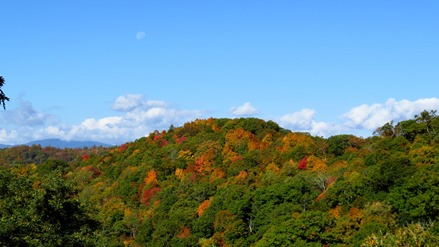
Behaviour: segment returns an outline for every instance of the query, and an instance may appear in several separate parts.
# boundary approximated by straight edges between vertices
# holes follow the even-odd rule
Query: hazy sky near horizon
[[[57,138],[68,140],[91,140],[114,144],[135,140],[155,130],[167,129],[172,124],[177,126],[197,118],[222,117],[254,117],[275,121],[285,128],[325,137],[343,133],[368,136],[378,127],[391,120],[399,121],[410,118],[424,109],[439,110],[439,1],[433,1],[245,1],[83,1],[7,1],[0,2],[2,17],[0,24],[0,74],[7,80],[3,90],[11,99],[0,113],[0,144],[19,144],[38,139]]]

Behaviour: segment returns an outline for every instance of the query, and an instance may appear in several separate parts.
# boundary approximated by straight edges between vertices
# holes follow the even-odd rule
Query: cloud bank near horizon
[[[97,119],[93,118],[85,119],[78,124],[70,125],[63,124],[52,115],[35,109],[30,102],[22,101],[17,108],[1,112],[0,121],[5,128],[0,129],[0,144],[20,144],[39,139],[56,138],[67,140],[84,140],[97,141],[110,144],[121,144],[147,135],[155,130],[168,129],[170,125],[180,126],[187,122],[200,118],[205,118],[206,111],[198,110],[179,109],[163,101],[147,99],[144,95],[136,94],[128,94],[117,97],[112,105],[115,115]],[[368,133],[365,135],[371,135],[375,129],[392,120],[397,122],[411,118],[424,110],[439,110],[439,98],[426,98],[413,101],[403,100],[398,101],[392,98],[383,103],[365,104],[354,107],[339,117],[337,122],[317,121],[317,110],[305,108],[299,111],[286,114],[275,119],[265,119],[274,121],[284,128],[294,131],[308,132],[313,135],[326,137],[339,134],[349,134]],[[250,117],[260,113],[250,102],[246,102],[242,106],[232,107],[230,111],[231,117]]]
[[[316,111],[309,109],[305,109],[301,111],[285,115],[280,118],[279,124],[286,128],[298,131],[305,131],[314,135],[327,137],[333,135],[347,133],[360,133],[368,130],[370,134],[379,127],[390,121],[398,122],[412,118],[417,114],[425,110],[435,110],[439,109],[439,98],[431,98],[419,99],[415,101],[404,100],[398,101],[390,97],[384,104],[376,103],[371,105],[365,104],[360,105],[353,108],[340,117],[341,122],[337,123],[317,122],[315,119]]]

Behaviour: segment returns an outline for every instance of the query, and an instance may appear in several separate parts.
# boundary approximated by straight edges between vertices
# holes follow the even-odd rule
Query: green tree
[[[296,218],[292,218],[288,220],[271,226],[271,227],[258,242],[254,245],[258,247],[269,246],[328,246],[336,243],[336,242],[331,231],[335,224],[333,217],[328,217],[327,213],[319,211],[308,211],[301,214]]]
[[[398,221],[402,224],[409,222],[428,222],[436,220],[439,213],[439,176],[438,172],[427,169],[420,169],[410,177],[406,179],[402,185],[390,191],[388,199],[398,215]]]
[[[432,134],[435,133],[435,130],[433,126],[432,125],[432,121],[437,117],[436,114],[437,111],[436,110],[432,110],[429,112],[426,110],[425,110],[418,115],[415,115],[415,119],[417,123],[418,123],[424,128],[428,134]]]
[[[399,228],[393,233],[390,232],[384,233],[380,231],[371,235],[363,241],[362,247],[389,246],[438,246],[439,242],[438,237],[431,232],[432,225],[425,226],[418,223],[415,224],[411,223],[406,226]]]
[[[9,99],[5,94],[1,88],[5,83],[4,77],[0,76],[0,104],[2,104],[4,109],[5,109],[5,101],[9,101]]]
[[[384,137],[394,137],[395,135],[395,128],[393,124],[393,121],[389,122],[388,122],[381,127],[379,127],[375,130],[373,134],[376,135],[378,135]]]
[[[357,149],[361,147],[365,141],[361,138],[359,138],[352,135],[343,134],[341,135],[337,135],[329,137],[327,141],[328,141],[328,150],[329,154],[336,156],[338,156],[343,155],[348,147],[357,148]]]
[[[375,179],[374,183],[377,190],[387,191],[393,186],[398,186],[407,182],[407,178],[415,172],[416,167],[412,163],[410,159],[401,155],[399,156],[391,156],[378,165],[377,170],[375,170],[376,173],[372,175],[372,179]]]
[[[98,223],[90,218],[84,209],[76,198],[76,192],[68,182],[61,177],[54,174],[51,176],[46,176],[42,181],[35,179],[35,174],[25,167],[8,170],[4,169],[0,169],[0,246],[94,246],[94,241],[93,236],[97,229]]]

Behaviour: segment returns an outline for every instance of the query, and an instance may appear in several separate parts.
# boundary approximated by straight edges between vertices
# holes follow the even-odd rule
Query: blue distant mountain
[[[58,139],[43,139],[45,140],[41,140],[33,141],[22,145],[30,146],[35,145],[40,145],[43,147],[49,147],[49,146],[57,148],[78,148],[91,147],[95,146],[110,147],[114,145],[112,145],[107,144],[98,142],[90,141],[66,141]],[[0,144],[0,148],[4,148],[13,147],[12,145],[6,145]]]
[[[28,143],[24,145],[30,145],[28,146],[35,145],[40,145],[43,147],[47,147],[49,146],[59,148],[80,148],[97,146],[108,147],[112,146],[112,145],[91,141],[66,141],[58,139],[46,139],[42,140],[39,140]]]
[[[0,149],[5,148],[12,147],[12,145],[8,145],[0,144]]]

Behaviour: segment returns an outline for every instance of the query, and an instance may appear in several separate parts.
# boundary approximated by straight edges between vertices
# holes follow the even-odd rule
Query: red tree
[[[306,170],[307,168],[307,163],[308,157],[306,156],[301,160],[299,161],[298,165],[298,169],[302,170]]]
[[[160,188],[155,187],[153,188],[147,189],[143,192],[143,196],[141,201],[144,205],[148,206],[150,201],[156,193],[160,191]]]

